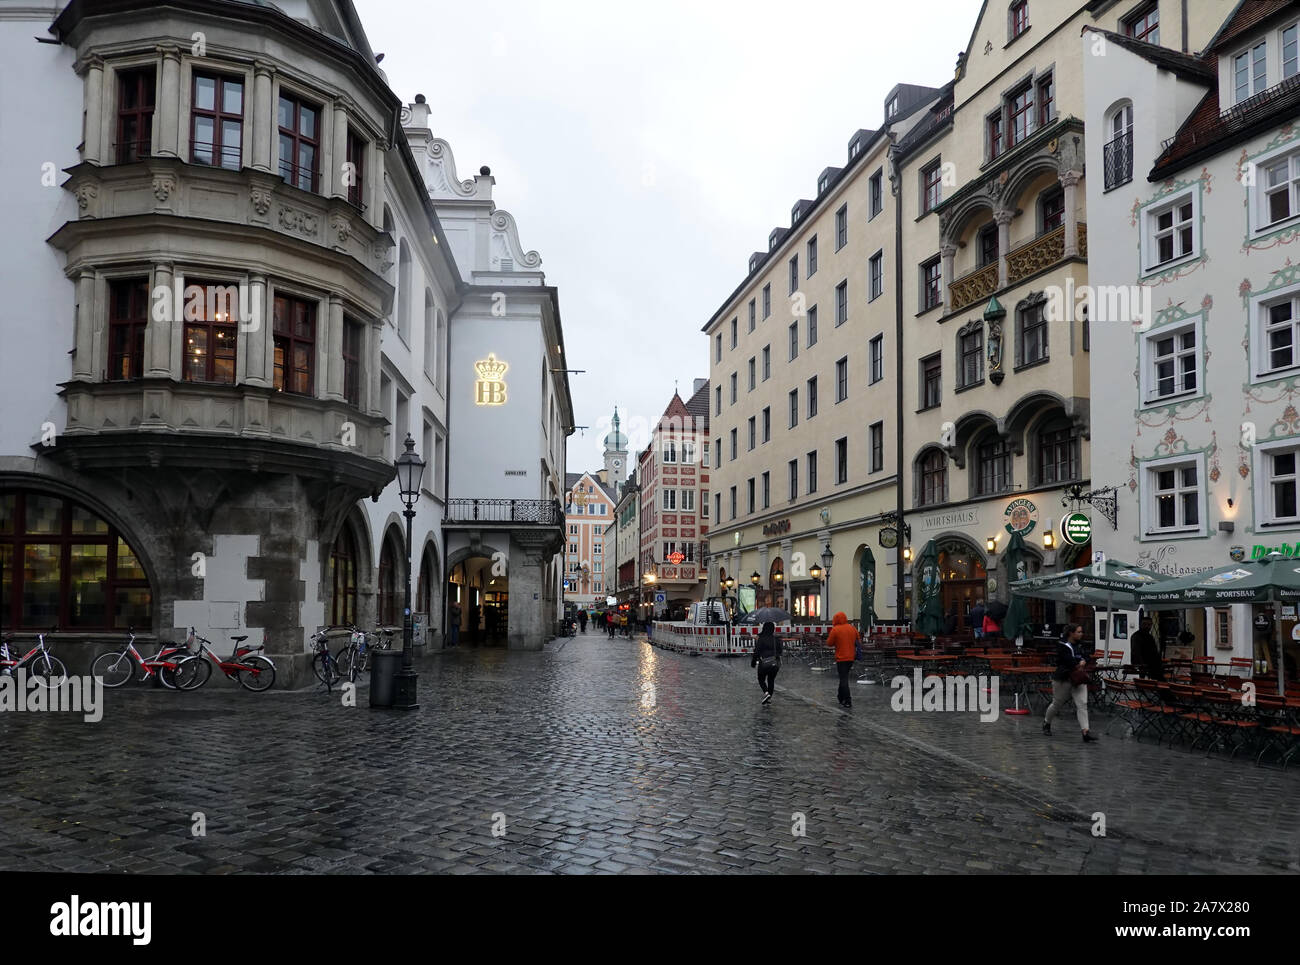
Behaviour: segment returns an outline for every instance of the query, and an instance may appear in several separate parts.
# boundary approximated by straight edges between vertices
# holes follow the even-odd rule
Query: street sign
[[[1081,546],[1089,542],[1091,538],[1091,524],[1090,519],[1086,514],[1079,512],[1073,512],[1062,517],[1060,524],[1060,531],[1063,540],[1072,546]]]
[[[655,594],[655,603],[662,603],[666,602],[666,595],[661,592]]]

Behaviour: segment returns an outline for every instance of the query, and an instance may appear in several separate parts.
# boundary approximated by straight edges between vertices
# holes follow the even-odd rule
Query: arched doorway
[[[452,564],[449,572],[447,589],[448,597],[449,621],[459,617],[459,641],[463,644],[506,647],[509,642],[509,588],[508,567],[493,556],[494,550],[484,545],[477,553],[465,552],[451,556]]]
[[[331,550],[329,565],[329,579],[331,591],[330,626],[354,626],[358,624],[357,609],[357,593],[358,559],[356,541],[350,527],[346,523],[340,531]]]
[[[56,625],[62,629],[111,630],[133,626],[144,633],[153,632],[154,606],[153,591],[141,560],[120,531],[92,510],[65,496],[26,490],[0,491],[0,626],[4,631],[46,629]]]
[[[782,558],[778,556],[771,563],[767,577],[766,588],[760,596],[759,606],[785,607],[784,586],[784,566]]]
[[[377,585],[377,620],[380,626],[390,627],[402,625],[404,621],[403,607],[405,571],[402,544],[394,529],[390,529],[385,535],[381,549]]]
[[[441,599],[434,589],[441,584],[438,564],[433,544],[428,542],[421,557],[417,590],[413,606],[414,611],[424,615],[424,646],[440,646],[442,642],[436,639],[433,629],[442,626]]]
[[[983,557],[973,543],[959,537],[947,537],[937,543],[943,613],[950,614],[955,606],[958,619],[958,628],[966,628],[967,615],[976,602],[988,600],[988,576]]]

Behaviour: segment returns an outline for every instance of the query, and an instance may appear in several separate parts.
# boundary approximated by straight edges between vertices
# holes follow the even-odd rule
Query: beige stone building
[[[939,549],[945,608],[964,614],[977,599],[1005,598],[1008,576],[998,564],[1013,531],[1029,544],[1028,572],[1066,568],[1089,559],[1089,545],[1065,551],[1044,535],[1075,502],[1066,495],[1089,493],[1089,335],[1087,314],[1052,310],[1087,281],[1081,30],[1091,25],[1178,50],[1199,50],[1222,18],[1212,4],[1081,2],[984,3],[952,80],[939,89],[900,85],[886,96],[882,129],[854,134],[844,167],[822,171],[815,200],[795,204],[790,227],[773,231],[767,252],[751,256],[748,276],[708,322],[715,447],[715,510],[710,579],[731,576],[743,585],[759,573],[760,599],[785,599],[797,620],[840,610],[860,619],[866,549],[876,558],[876,616],[908,619],[911,601],[895,607],[896,573],[932,538]],[[810,572],[823,558],[831,564],[825,594]],[[1057,623],[1068,615],[1036,607],[1036,618]],[[896,542],[890,513],[902,513],[905,524]]]

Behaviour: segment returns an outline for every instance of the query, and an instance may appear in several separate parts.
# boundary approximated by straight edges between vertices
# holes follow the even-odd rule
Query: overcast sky
[[[825,166],[843,166],[851,133],[881,124],[884,95],[897,82],[939,86],[949,80],[979,11],[979,0],[739,2],[669,0],[654,4],[544,0],[428,5],[404,0],[354,0],[393,90],[408,103],[420,92],[429,100],[432,132],[450,142],[462,180],[487,163],[497,180],[493,200],[516,217],[525,250],[538,250],[548,283],[558,287],[568,362],[586,373],[570,375],[578,431],[569,440],[569,471],[600,468],[603,436],[616,403],[635,447],[671,398],[675,383],[685,399],[694,378],[708,376],[708,345],[700,329],[743,278],[751,251],[763,250],[772,227],[787,225],[794,201],[815,196],[815,178]]]

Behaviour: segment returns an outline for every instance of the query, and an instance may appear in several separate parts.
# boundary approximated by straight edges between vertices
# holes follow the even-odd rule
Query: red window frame
[[[1039,126],[1045,126],[1055,118],[1055,86],[1053,74],[1049,74],[1037,82],[1039,121]]]
[[[152,146],[152,117],[155,109],[156,95],[156,67],[151,66],[119,72],[116,154],[117,164],[129,163],[150,155]]]
[[[220,75],[195,72],[192,79],[190,133],[190,157],[191,163],[220,167],[232,170],[240,170],[242,163],[244,105],[246,101],[246,92],[243,78],[233,78]],[[211,81],[213,85],[213,107],[209,109],[199,107],[199,81]],[[227,87],[239,87],[239,113],[226,112],[224,108]],[[212,141],[199,142],[197,127],[200,119],[206,119],[212,123]],[[229,122],[238,125],[238,145],[233,146],[225,144],[225,129]],[[200,143],[208,145],[206,158],[201,155],[199,147]]]
[[[1124,32],[1132,39],[1155,44],[1159,42],[1158,36],[1159,26],[1159,10],[1158,3],[1152,3],[1146,8],[1131,16],[1124,24]],[[1147,40],[1152,33],[1156,34],[1155,39]]]
[[[316,332],[315,303],[299,298],[277,295],[274,301],[274,386],[277,391],[309,396],[314,395],[315,336]]]
[[[990,158],[997,158],[1003,149],[1003,118],[1000,110],[996,115],[989,116],[987,120]]]
[[[346,161],[353,165],[353,183],[347,186],[347,199],[350,203],[359,208],[363,207],[363,191],[365,168],[365,157],[367,142],[355,134],[350,127],[347,134]]]
[[[942,178],[942,164],[937,161],[932,165],[923,170],[923,213],[933,210],[941,200],[940,193]]]
[[[1029,25],[1027,15],[1027,0],[1019,0],[1019,2],[1013,3],[1010,9],[1011,38],[1015,39],[1027,30]]]
[[[319,174],[318,167],[320,144],[321,108],[297,97],[282,92],[279,97],[277,116],[279,143],[279,173],[287,183],[314,193],[319,191]],[[309,112],[315,117],[312,132],[304,131],[304,112]],[[306,167],[301,163],[301,153],[304,148],[310,149],[310,165]],[[290,148],[286,158],[286,145]],[[290,110],[286,117],[286,106]]]
[[[1052,231],[1064,225],[1064,191],[1054,191],[1043,201],[1043,234]]]
[[[1027,86],[1009,96],[1008,101],[1008,145],[1013,146],[1023,142],[1033,131],[1032,123],[1034,103],[1032,86]]]
[[[149,311],[149,278],[113,279],[109,284],[109,368],[105,381],[132,380],[143,376],[144,345]]]
[[[345,317],[342,352],[344,363],[344,398],[350,404],[358,407],[360,399],[360,365],[363,352],[364,328],[361,324]]]

